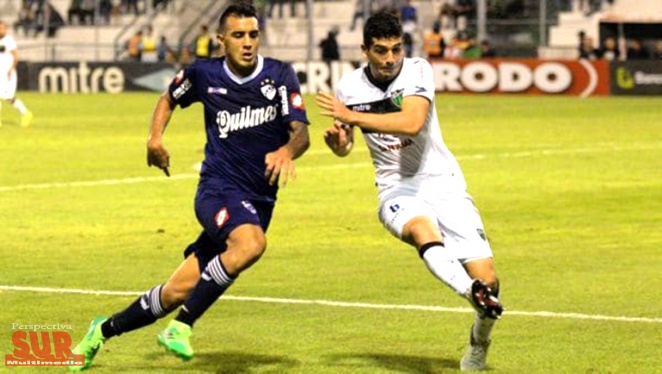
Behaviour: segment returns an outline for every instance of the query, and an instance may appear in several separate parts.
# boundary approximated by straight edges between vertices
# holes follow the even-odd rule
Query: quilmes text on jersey
[[[241,108],[239,112],[231,113],[228,110],[218,111],[216,121],[219,131],[219,138],[227,138],[229,133],[236,131],[261,125],[265,123],[275,120],[277,116],[278,107],[276,104],[270,106],[254,108],[249,105]]]

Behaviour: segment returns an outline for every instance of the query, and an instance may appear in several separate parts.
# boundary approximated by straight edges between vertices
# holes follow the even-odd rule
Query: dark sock
[[[115,314],[101,325],[102,335],[107,339],[128,332],[135,330],[153,323],[160,318],[168,314],[171,310],[166,309],[161,303],[160,296],[162,284],[151,289],[142,295],[123,311]]]
[[[200,279],[180,310],[176,320],[187,324],[192,327],[196,320],[201,317],[204,313],[225,291],[233,282],[236,277],[230,276],[220,261],[220,255],[209,262]]]

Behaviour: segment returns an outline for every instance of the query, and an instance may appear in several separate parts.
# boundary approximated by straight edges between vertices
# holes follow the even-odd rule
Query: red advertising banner
[[[610,85],[610,78],[608,62],[603,60],[594,61],[584,60],[549,60],[527,59],[481,59],[477,60],[430,60],[434,72],[436,92],[479,93],[519,94],[563,95],[572,95],[584,97],[594,95],[609,95]]]

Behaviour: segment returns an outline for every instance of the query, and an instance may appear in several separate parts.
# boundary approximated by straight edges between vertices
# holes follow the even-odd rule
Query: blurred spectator
[[[53,6],[50,2],[38,1],[37,4],[36,20],[35,37],[42,31],[47,31],[47,37],[54,37],[56,34],[58,29],[66,24],[63,17],[60,14]],[[47,23],[48,25],[48,30],[45,30]],[[46,22],[47,18],[49,22]]]
[[[268,41],[266,32],[267,28],[266,26],[267,18],[267,11],[266,7],[268,0],[255,0],[253,3],[256,9],[258,16],[258,25],[260,32],[261,45],[267,45]],[[217,42],[216,39],[218,38],[214,38],[214,41]],[[219,49],[221,47],[219,44]]]
[[[133,11],[134,15],[138,16],[139,14],[137,0],[122,0],[122,7],[124,10],[123,14],[127,14]]]
[[[159,42],[157,46],[157,57],[159,62],[171,62],[169,63],[175,62],[175,53],[173,49],[168,44],[165,36],[161,36]]]
[[[269,0],[268,18],[273,18],[273,9],[278,2],[278,6],[279,18],[283,18],[283,7],[285,0]],[[290,14],[292,18],[297,16],[296,12],[297,4],[298,0],[289,0],[290,6]],[[305,15],[307,18],[309,11],[307,1],[304,0],[305,10]]]
[[[99,16],[103,19],[103,23],[106,25],[110,24],[110,17],[112,12],[112,8],[113,6],[111,0],[99,0]]]
[[[468,38],[463,50],[462,54],[462,58],[471,59],[476,58],[480,58],[481,56],[481,50],[479,46],[477,44],[475,39],[473,38]]]
[[[412,57],[414,46],[414,35],[416,31],[417,25],[417,9],[411,4],[411,0],[406,0],[406,1],[400,10],[400,16],[403,32],[403,44],[405,52],[406,57]]]
[[[484,58],[493,58],[497,57],[496,51],[495,51],[488,40],[483,40],[480,44],[481,57]]]
[[[581,30],[583,31],[578,32],[578,41],[577,48],[578,56],[581,58],[583,52],[585,41],[586,35],[585,31]]]
[[[36,29],[36,16],[34,11],[24,2],[20,10],[19,9],[18,19],[13,25],[15,33],[18,33],[18,29],[22,27],[24,36],[28,36],[29,32]]]
[[[329,31],[326,38],[321,41],[319,45],[321,52],[322,60],[330,64],[332,61],[336,61],[340,60],[340,56],[339,47],[337,40],[337,36],[339,32],[337,28],[333,28],[333,29]]]
[[[141,29],[127,41],[126,47],[128,55],[128,59],[132,61],[141,61],[142,49],[141,51],[143,33]]]
[[[618,61],[620,58],[620,51],[617,47],[616,40],[612,37],[607,37],[604,41],[599,53],[601,58],[611,61]]]
[[[190,49],[186,47],[183,47],[180,52],[180,54],[178,60],[179,64],[187,65],[193,62],[193,60]]]
[[[350,31],[353,31],[356,27],[356,23],[360,17],[364,22],[366,18],[364,6],[364,0],[356,0],[355,5],[355,9],[350,27]],[[382,7],[382,3],[377,0],[368,0],[368,7],[367,12],[369,13],[368,16],[373,13],[377,12]]]
[[[445,43],[442,35],[440,31],[441,25],[439,21],[434,23],[432,30],[427,31],[424,37],[424,50],[428,58],[436,58],[444,56]]]
[[[73,25],[76,24],[80,25],[87,24],[93,24],[94,8],[91,9],[91,13],[89,9],[85,9],[84,2],[89,2],[89,0],[72,0],[69,8],[67,14],[67,20],[69,25]],[[94,0],[92,0],[92,4],[94,7]]]
[[[662,40],[659,40],[656,44],[656,49],[653,55],[653,58],[656,59],[661,59],[662,61]]]
[[[442,22],[442,28],[454,28],[460,31],[466,30],[467,24],[467,19],[474,15],[476,8],[474,0],[451,0],[442,5],[439,18]]]
[[[642,45],[642,41],[639,39],[632,39],[629,43],[627,51],[627,60],[636,60],[649,59],[651,56],[647,48]]]
[[[141,43],[141,51],[142,49],[141,61],[146,62],[157,62],[158,60],[157,45],[158,47],[158,38],[154,31],[152,26],[148,25],[142,38]]]
[[[466,49],[470,46],[470,43],[468,34],[465,30],[457,33],[445,50],[445,58],[453,59],[462,58]]]
[[[590,37],[584,36],[580,48],[579,59],[586,59],[593,60],[601,58],[600,51],[595,48],[594,40]]]
[[[211,57],[212,49],[212,39],[209,33],[208,27],[206,25],[202,25],[198,34],[195,40],[192,48],[194,52],[196,59],[205,59]]]

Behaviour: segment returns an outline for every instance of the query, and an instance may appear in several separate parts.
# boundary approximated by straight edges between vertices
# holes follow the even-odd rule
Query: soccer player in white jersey
[[[326,144],[337,156],[345,157],[353,148],[354,128],[360,128],[372,156],[379,193],[379,217],[384,226],[395,236],[416,248],[421,258],[433,275],[471,303],[477,312],[470,334],[470,346],[460,365],[462,370],[485,370],[487,350],[490,344],[490,334],[495,321],[501,316],[503,308],[498,298],[499,288],[492,252],[485,235],[482,222],[470,195],[466,191],[466,184],[461,170],[455,158],[443,142],[434,102],[435,90],[431,66],[425,59],[404,57],[401,27],[397,18],[387,13],[378,13],[369,18],[364,27],[362,50],[368,61],[367,65],[343,76],[338,84],[336,96],[326,93],[319,94],[316,99],[323,115],[334,118],[335,124],[324,132]]]
[[[1,116],[2,101],[8,101],[21,113],[21,126],[26,127],[30,125],[32,120],[33,115],[25,106],[20,99],[16,98],[17,77],[16,68],[18,61],[17,43],[13,37],[7,34],[7,24],[0,19],[0,114]],[[0,125],[2,124],[0,115]]]

